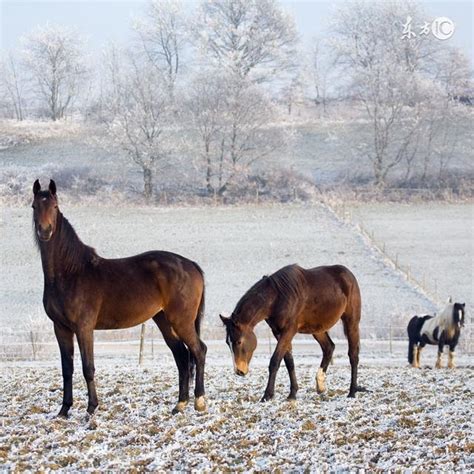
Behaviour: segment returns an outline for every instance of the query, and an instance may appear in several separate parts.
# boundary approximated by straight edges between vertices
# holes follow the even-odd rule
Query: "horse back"
[[[350,270],[341,265],[317,267],[303,271],[306,283],[305,304],[301,313],[300,332],[307,333],[315,333],[329,330],[343,316],[351,318],[356,322],[360,321],[361,311],[361,299],[359,286],[355,277]]]

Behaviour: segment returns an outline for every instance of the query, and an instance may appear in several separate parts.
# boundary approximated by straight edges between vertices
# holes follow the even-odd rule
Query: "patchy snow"
[[[362,363],[360,369],[360,383],[371,391],[357,394],[356,399],[347,399],[350,373],[347,361],[338,361],[328,370],[328,394],[317,396],[314,387],[316,365],[303,357],[295,358],[300,389],[296,403],[287,403],[288,377],[284,366],[279,371],[274,401],[261,404],[259,400],[266,384],[268,356],[259,356],[253,361],[247,378],[238,378],[232,374],[230,354],[224,357],[213,354],[208,359],[206,381],[209,408],[206,414],[195,413],[191,402],[183,415],[172,416],[170,412],[177,395],[176,370],[170,356],[142,369],[126,358],[97,364],[97,384],[101,404],[92,420],[86,417],[85,385],[78,369],[75,376],[75,402],[68,420],[53,418],[61,403],[61,378],[58,363],[17,366],[3,365],[0,374],[0,411],[2,415],[0,441],[0,468],[21,471],[66,468],[70,470],[211,470],[228,471],[271,470],[296,471],[378,469],[445,470],[468,471],[474,469],[473,423],[471,418],[474,374],[472,363],[453,370],[416,369]]]

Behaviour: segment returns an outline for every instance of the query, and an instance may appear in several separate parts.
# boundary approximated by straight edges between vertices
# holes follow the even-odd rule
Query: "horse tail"
[[[204,316],[205,304],[205,288],[203,285],[203,288],[200,303],[198,309],[197,316],[195,320],[195,327],[197,335],[200,337],[201,323]]]
[[[202,320],[204,316],[205,306],[205,290],[204,277],[204,273],[200,266],[197,263],[193,262],[196,268],[200,274],[202,278],[203,282],[202,292],[200,301],[197,312],[195,322],[194,320],[195,330],[200,340],[201,326]],[[191,378],[194,374],[194,371],[196,363],[194,356],[191,353],[190,358],[190,372]]]
[[[408,351],[408,361],[411,365],[414,359],[413,350],[416,343],[418,342],[421,328],[420,323],[420,318],[418,316],[414,316],[409,322],[407,327],[407,331],[409,340]]]

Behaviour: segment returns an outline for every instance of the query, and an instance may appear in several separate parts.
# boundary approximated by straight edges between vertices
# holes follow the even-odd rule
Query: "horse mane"
[[[264,276],[247,290],[245,294],[241,297],[237,303],[233,312],[232,311],[231,320],[235,314],[240,314],[242,307],[245,303],[249,297],[260,294],[267,282],[268,277]]]
[[[297,264],[293,264],[284,267],[268,277],[269,282],[271,283],[277,292],[279,297],[283,296],[286,299],[297,300],[301,299],[302,287],[301,283],[302,279],[302,274],[301,269]]]
[[[270,276],[264,276],[258,281],[241,297],[236,306],[232,315],[240,313],[243,305],[247,302],[248,298],[255,296],[260,296],[264,299],[263,292],[270,286],[277,292],[277,298],[284,297],[286,300],[297,301],[301,298],[301,279],[302,275],[301,270],[296,263],[282,268]]]
[[[53,251],[60,257],[63,271],[67,273],[77,273],[84,269],[87,264],[95,262],[99,258],[94,248],[88,246],[81,241],[73,227],[60,211],[58,212],[57,219],[57,228],[53,237],[54,241],[51,241],[49,245],[55,246]],[[36,232],[34,232],[35,240],[36,244],[40,250],[44,244],[39,238]]]
[[[454,326],[454,315],[455,303],[449,302],[443,310],[435,318],[437,321],[440,328],[447,330],[453,326]]]

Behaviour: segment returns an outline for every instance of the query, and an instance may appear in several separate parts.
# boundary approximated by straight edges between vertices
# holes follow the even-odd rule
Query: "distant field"
[[[433,309],[431,302],[415,290],[397,273],[387,266],[353,229],[339,222],[323,206],[292,206],[176,208],[154,208],[62,207],[63,212],[73,225],[84,242],[95,247],[100,255],[111,258],[130,255],[153,249],[165,249],[179,253],[197,261],[205,270],[207,286],[207,299],[205,324],[206,334],[222,335],[222,325],[218,317],[219,312],[231,312],[240,297],[255,281],[287,264],[298,263],[306,267],[338,263],[348,266],[359,280],[363,298],[363,320],[364,336],[388,336],[388,325],[399,326],[401,332],[408,317],[420,311],[429,311]],[[2,208],[0,230],[2,234],[0,292],[0,327],[21,329],[31,315],[44,315],[41,304],[43,280],[39,255],[33,243],[30,208],[24,209]]]
[[[0,148],[0,166],[3,173],[7,175],[12,173],[29,180],[34,177],[55,177],[60,181],[70,180],[73,176],[103,180],[107,183],[130,188],[142,189],[141,169],[120,151],[98,147],[94,138],[95,128],[91,125],[65,123],[63,134],[59,125],[51,125],[49,136],[47,124],[31,122],[19,128],[31,136],[26,143],[24,138],[15,146]],[[370,142],[370,128],[365,120],[344,117],[344,110],[322,119],[304,119],[294,115],[293,119],[278,126],[291,128],[295,132],[295,140],[288,149],[277,150],[264,160],[255,163],[256,170],[278,169],[291,170],[307,177],[319,185],[331,185],[355,178],[367,179],[372,176],[371,164],[364,153],[359,152],[356,144]],[[156,175],[156,184],[159,191],[193,188],[193,193],[204,187],[205,171],[198,158],[199,154],[198,143],[194,141],[191,149],[181,151],[159,163]],[[459,171],[471,169],[473,140],[468,122],[464,130],[459,130],[459,146],[449,164],[448,169]],[[0,134],[17,133],[18,124],[13,127],[5,122],[3,128],[0,121]],[[439,164],[433,163],[435,170]]]
[[[398,255],[399,262],[405,266],[409,265],[414,277],[419,281],[424,281],[426,286],[432,293],[436,293],[440,301],[445,301],[450,295],[457,301],[466,302],[469,314],[474,314],[474,207],[472,203],[463,204],[435,203],[422,203],[414,205],[408,205],[389,203],[373,203],[353,206],[352,211],[355,220],[363,223],[364,227],[372,232],[377,241],[385,243],[387,252],[393,256]]]

